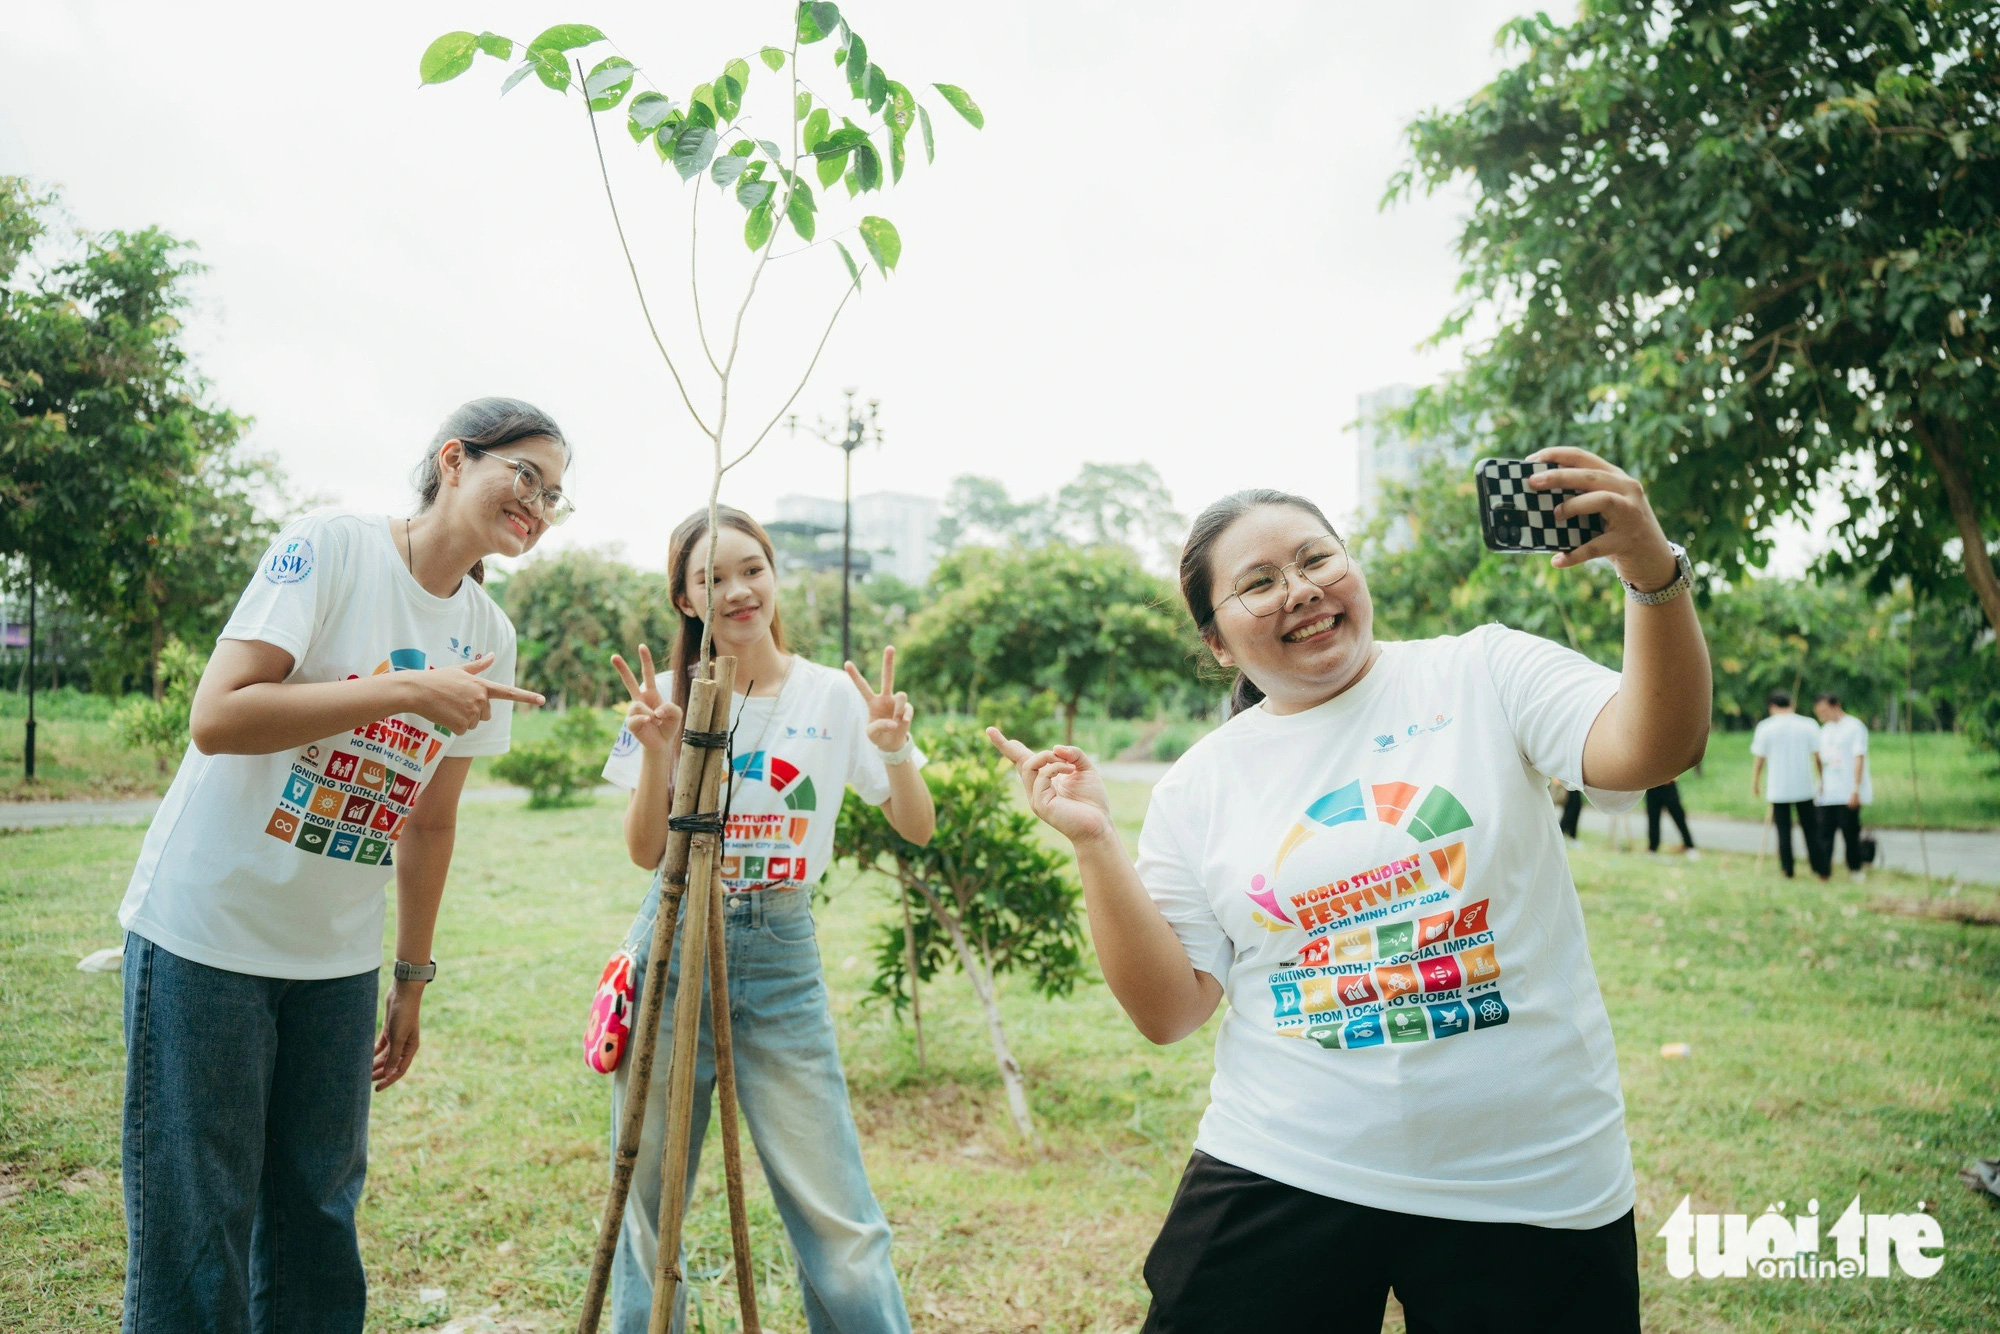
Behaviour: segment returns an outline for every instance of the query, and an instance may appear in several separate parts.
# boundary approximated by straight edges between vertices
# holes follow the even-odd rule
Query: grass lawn
[[[0,691],[0,801],[105,800],[162,795],[171,780],[171,772],[162,773],[152,755],[129,749],[113,734],[110,718],[123,701],[68,688],[37,694],[37,775],[32,784],[24,778],[26,696],[20,692]]]
[[[1867,824],[1888,827],[1914,827],[1920,818],[1928,828],[2000,829],[2000,777],[1991,757],[1974,751],[1965,737],[1954,733],[1893,734],[1871,733],[1870,769],[1875,800],[1864,812]],[[1754,760],[1749,751],[1751,732],[1712,731],[1702,767],[1678,780],[1686,808],[1692,813],[1729,816],[1762,822],[1768,807],[1750,794],[1750,781]],[[1917,782],[1912,786],[1911,742],[1915,742]]]
[[[1953,1179],[1968,1157],[2000,1154],[2000,931],[1871,914],[1868,896],[1920,894],[1919,883],[1891,875],[1809,889],[1751,876],[1749,858],[1656,861],[1586,842],[1574,853],[1598,970],[1618,1038],[1638,1180],[1640,1252],[1648,1330],[1973,1331],[2000,1328],[2000,1218]],[[644,888],[619,848],[612,802],[538,813],[503,804],[468,805],[437,949],[444,971],[426,1006],[425,1047],[410,1078],[377,1101],[362,1224],[375,1330],[419,1329],[494,1306],[552,1331],[573,1317],[606,1174],[607,1090],[580,1060],[582,1016],[596,976]],[[897,1231],[896,1255],[917,1329],[924,1331],[1129,1331],[1144,1311],[1140,1263],[1169,1200],[1206,1095],[1214,1027],[1168,1050],[1150,1047],[1131,1030],[1100,983],[1052,1004],[1010,985],[1005,1013],[1048,1147],[1036,1157],[1014,1143],[971,993],[959,980],[925,993],[930,1069],[918,1070],[907,1030],[861,1001],[869,934],[892,906],[877,884],[837,872],[820,918],[821,946],[873,1182]],[[118,1307],[123,1255],[117,1145],[122,1058],[117,977],[76,973],[74,959],[117,938],[113,914],[141,835],[137,829],[76,828],[0,836],[0,1254],[0,1326],[21,1334],[111,1327]],[[1946,1236],[1945,1268],[1933,1279],[1672,1281],[1653,1233],[1685,1194],[1696,1212],[1761,1213],[1769,1203],[1818,1197],[1827,1224],[1858,1191],[1868,1212],[1907,1212],[1928,1201]],[[693,1208],[689,1232],[706,1330],[733,1327],[720,1174],[708,1170]],[[753,1225],[769,1328],[804,1329],[774,1210],[753,1172]],[[1116,802],[1129,827],[1143,810],[1144,789],[1121,788]],[[1685,1041],[1693,1055],[1665,1060],[1661,1044]]]

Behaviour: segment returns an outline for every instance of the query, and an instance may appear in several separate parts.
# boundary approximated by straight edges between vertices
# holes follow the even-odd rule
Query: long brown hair
[[[694,547],[707,533],[708,515],[705,507],[692,514],[678,525],[671,536],[668,572],[671,603],[679,618],[679,630],[670,654],[669,673],[672,683],[672,702],[685,712],[690,694],[693,671],[698,664],[703,627],[702,619],[681,610],[681,601],[687,597],[689,565]],[[774,547],[764,528],[747,513],[729,506],[717,506],[717,520],[722,526],[738,530],[757,542],[775,573],[776,566]],[[773,605],[770,630],[779,652],[789,651],[779,609]],[[711,592],[710,609],[714,611]]]
[[[1253,510],[1266,506],[1287,506],[1307,514],[1323,525],[1328,533],[1337,537],[1337,531],[1317,505],[1302,496],[1273,489],[1260,488],[1241,491],[1224,497],[1205,508],[1194,521],[1179,560],[1179,582],[1184,601],[1199,633],[1206,643],[1214,630],[1215,605],[1210,557],[1213,545],[1230,527]],[[1264,699],[1264,692],[1239,669],[1231,692],[1230,711],[1232,717]]]

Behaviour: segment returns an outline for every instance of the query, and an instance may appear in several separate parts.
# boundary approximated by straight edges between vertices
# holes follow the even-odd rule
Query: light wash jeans
[[[748,1128],[796,1257],[799,1283],[810,1334],[908,1334],[910,1323],[890,1255],[890,1229],[867,1182],[828,1005],[807,890],[731,894],[724,898],[725,939],[738,1094]],[[679,922],[644,1130],[612,1274],[612,1334],[644,1334],[650,1309],[657,1234],[674,988],[686,922]],[[691,1199],[715,1083],[711,1021],[705,985],[687,1175]],[[658,877],[625,941],[637,961],[641,987],[652,984],[645,967],[659,896]],[[628,1056],[614,1075],[611,1121],[614,1148],[631,1062]],[[680,1334],[686,1319],[687,1286],[681,1285],[672,1329]]]
[[[291,980],[242,974],[190,961],[127,932],[122,966],[127,1068],[121,1147],[128,1253],[122,1328],[126,1334],[356,1334],[363,1329],[366,1288],[355,1228],[355,1210],[363,1186],[378,972],[324,980]]]

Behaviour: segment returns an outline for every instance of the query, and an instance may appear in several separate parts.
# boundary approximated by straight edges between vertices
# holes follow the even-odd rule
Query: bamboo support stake
[[[614,1160],[611,1188],[606,1199],[577,1334],[597,1333],[643,1130],[665,993],[664,983],[687,879],[690,834],[669,831],[661,869],[661,891],[648,961],[648,978],[642,980],[639,1013],[634,1016],[626,1093]],[[727,762],[722,752],[684,744],[677,759],[671,815],[692,814],[709,769]],[[718,694],[712,681],[693,681],[686,716],[698,730],[724,730],[728,727],[730,699],[727,690]]]
[[[689,842],[689,875],[683,914],[686,926],[675,1000],[673,1041],[668,1088],[657,1254],[649,1334],[667,1334],[682,1277],[679,1256],[685,1202],[687,1167],[701,1013],[711,922],[711,901],[723,839],[717,833],[695,833]],[[704,765],[697,812],[717,811],[725,765]],[[727,704],[732,695],[735,658],[720,655],[711,661],[711,677],[727,718]]]
[[[730,1011],[723,898],[719,888],[710,894],[709,983],[714,1060],[734,1265],[742,1334],[761,1334],[752,1261],[740,1144],[733,1045],[733,1023]]]

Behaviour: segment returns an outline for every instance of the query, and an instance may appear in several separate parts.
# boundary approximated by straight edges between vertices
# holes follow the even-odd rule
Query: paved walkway
[[[1927,853],[1930,875],[1971,883],[2000,884],[2000,831],[1924,831],[1885,828],[1867,830],[1878,842],[1878,867],[1923,875]],[[96,802],[0,803],[0,828],[34,828],[86,824],[145,824],[160,805],[157,799]],[[1754,855],[1765,840],[1775,875],[1775,833],[1749,821],[1696,815],[1689,820],[1698,847]],[[1155,762],[1106,762],[1101,769],[1108,780],[1152,784],[1171,766]],[[523,793],[517,788],[498,786],[466,789],[464,800],[474,802],[521,800]],[[1623,817],[1627,836],[1642,847],[1645,830],[1643,810]],[[1610,818],[1588,806],[1583,818],[1586,831],[1607,832]],[[1664,821],[1663,849],[1678,849],[1678,836],[1670,821]],[[1799,865],[1804,865],[1803,839],[1794,839]],[[617,793],[622,790],[604,785],[599,793]]]

